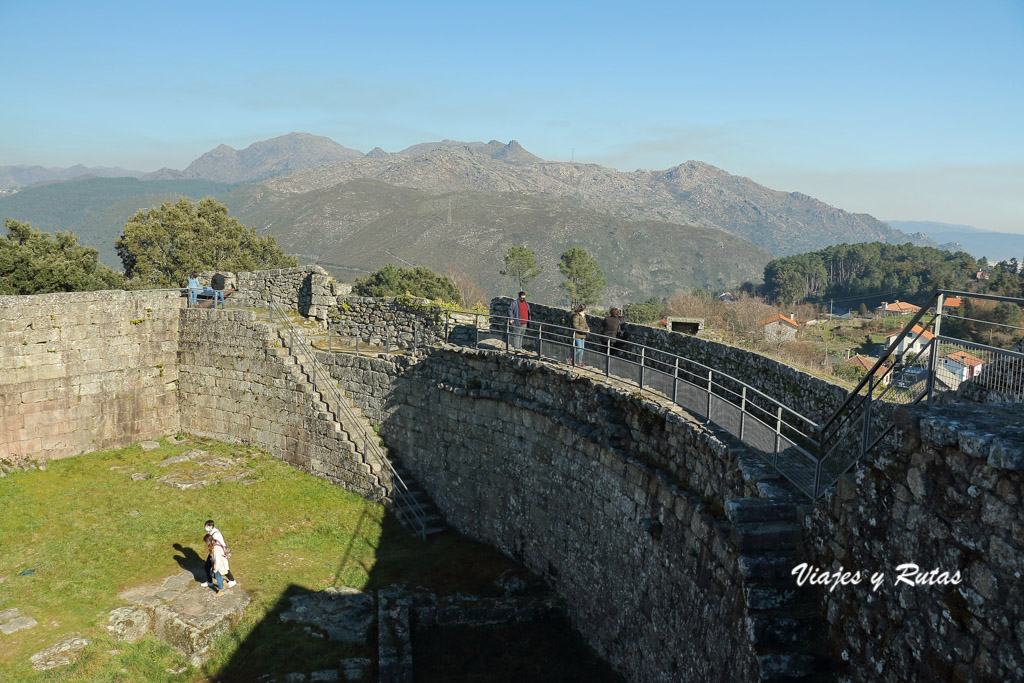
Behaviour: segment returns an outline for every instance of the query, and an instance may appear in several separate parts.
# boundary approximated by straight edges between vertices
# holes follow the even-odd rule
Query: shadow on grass
[[[418,629],[412,622],[414,682],[511,683],[527,680],[569,683],[622,681],[616,673],[594,654],[564,616],[537,623],[513,624],[490,627]],[[512,574],[532,585],[541,585],[535,575],[495,549],[449,530],[425,542],[411,535],[389,514],[383,521],[373,566],[369,568],[365,590],[372,593],[399,583],[412,591],[449,595],[466,592],[485,597],[500,597],[504,591],[494,582],[499,576]],[[292,611],[291,598],[315,592],[307,587],[290,583],[267,614],[239,643],[231,658],[209,679],[224,683],[281,680],[289,674],[310,674],[320,671],[339,671],[343,659],[364,658],[372,662],[364,681],[378,681],[376,624],[371,627],[365,642],[347,643],[330,639],[327,632],[314,625],[281,620],[283,613]],[[363,531],[368,515],[362,515],[340,555],[337,577],[350,573],[354,546]]]
[[[185,547],[179,543],[175,543],[172,547],[181,555],[175,555],[173,559],[177,562],[179,566],[183,569],[191,572],[196,581],[201,582],[207,581],[205,570],[205,558],[202,558],[194,549]]]

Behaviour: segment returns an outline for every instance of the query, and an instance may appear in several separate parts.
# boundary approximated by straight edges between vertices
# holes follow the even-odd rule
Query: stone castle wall
[[[449,523],[468,535],[498,547],[542,575],[565,599],[571,617],[597,652],[635,681],[757,680],[761,666],[748,629],[759,612],[748,603],[741,557],[759,553],[745,533],[758,524],[735,523],[725,514],[725,499],[751,495],[756,486],[737,461],[741,458],[712,432],[684,416],[618,389],[540,363],[489,352],[447,347],[419,357],[373,358],[319,354],[354,402],[380,425],[381,436],[433,498]]]
[[[769,653],[794,643],[766,626],[787,594],[758,587],[751,572],[771,569],[795,585],[788,572],[799,560],[823,571],[885,572],[887,583],[874,591],[869,582],[814,590],[813,608],[827,624],[803,635],[828,634],[822,650],[844,680],[1014,680],[1024,678],[1021,571],[1024,518],[1020,511],[1024,446],[1018,409],[958,404],[896,411],[898,447],[870,457],[821,502],[803,506],[801,539],[759,517],[790,495],[734,443],[685,415],[581,374],[505,354],[447,347],[409,356],[378,358],[320,354],[355,403],[379,426],[388,447],[415,474],[453,525],[525,562],[565,596],[570,614],[595,649],[635,681],[749,680],[783,662]],[[367,470],[330,427],[310,387],[270,330],[250,312],[181,310],[182,299],[174,294],[103,292],[0,298],[0,456],[62,457],[178,431],[259,445],[279,457],[354,491],[374,495]],[[651,345],[700,358],[818,416],[829,413],[841,389],[740,349],[650,328],[626,329]],[[905,586],[892,583],[898,563],[963,575],[956,586]],[[320,282],[309,268],[258,277],[284,290]],[[332,307],[296,293],[289,306],[329,318]],[[803,551],[782,553],[772,564],[762,554],[787,544]],[[535,317],[568,315],[534,304]]]
[[[828,571],[864,572],[861,583],[819,592],[823,612],[827,615],[830,646],[842,676],[852,681],[969,680],[999,681],[1024,680],[1024,624],[1021,620],[1024,591],[1020,578],[1024,567],[1024,511],[1021,507],[1024,461],[1024,432],[1019,405],[983,405],[958,404],[938,407],[918,406],[896,412],[899,449],[863,461],[853,474],[841,479],[837,491],[815,506],[805,518],[810,564]],[[915,563],[923,574],[960,574],[958,585],[912,585],[896,581],[898,566]],[[885,582],[874,591],[868,575],[883,572]]]
[[[179,311],[184,301],[177,293],[101,291],[23,296],[0,296],[0,459],[27,456],[34,458],[61,458],[95,450],[123,446],[138,440],[154,438],[179,431],[176,387]]]
[[[190,309],[181,311],[179,399],[182,431],[229,442],[255,445],[296,466],[360,494],[371,496],[376,492],[367,480],[368,469],[353,457],[354,449],[325,417],[325,408],[285,348],[279,346],[275,332],[249,311],[206,311]]]

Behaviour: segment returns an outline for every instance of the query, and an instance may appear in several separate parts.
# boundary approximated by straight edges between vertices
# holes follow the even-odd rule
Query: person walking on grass
[[[574,331],[574,346],[573,359],[576,366],[585,367],[583,361],[585,339],[590,330],[589,326],[586,319],[587,308],[585,304],[578,307],[572,318],[572,327]]]
[[[209,548],[208,538],[212,539],[215,545],[219,547],[222,553],[225,557],[224,562],[225,571],[223,575],[228,581],[228,587],[234,587],[236,583],[227,564],[227,546],[221,531],[217,529],[213,520],[207,520],[205,524],[206,536],[203,537]],[[204,588],[214,582],[215,566],[215,556],[211,549],[208,555],[205,566],[205,571],[208,579],[201,584]]]
[[[216,590],[215,597],[218,597],[224,589],[224,577],[230,573],[228,562],[225,553],[225,548],[214,539],[213,535],[208,533],[204,537],[204,541],[207,545],[210,556],[213,566],[213,577],[216,583]],[[234,585],[235,581],[228,581],[228,587]]]

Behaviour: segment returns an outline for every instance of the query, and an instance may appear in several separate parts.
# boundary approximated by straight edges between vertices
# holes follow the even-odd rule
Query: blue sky
[[[221,142],[240,149],[256,141],[296,131],[324,135],[364,153],[377,145],[390,152],[427,140],[514,140],[544,159],[599,163],[624,170],[664,169],[695,158],[779,190],[804,192],[844,209],[890,219],[940,221],[1024,233],[1024,1],[926,2],[676,2],[588,3],[221,2],[217,3],[55,2],[16,3],[0,0],[0,38],[6,58],[0,68],[0,165],[117,165],[149,172],[164,165],[179,169]]]

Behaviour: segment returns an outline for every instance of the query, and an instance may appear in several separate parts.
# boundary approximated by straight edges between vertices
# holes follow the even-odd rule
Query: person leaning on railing
[[[623,322],[619,308],[614,307],[610,309],[609,315],[603,319],[602,335],[605,337],[606,353],[610,353],[611,349],[615,347],[615,342],[621,333],[621,329]]]

